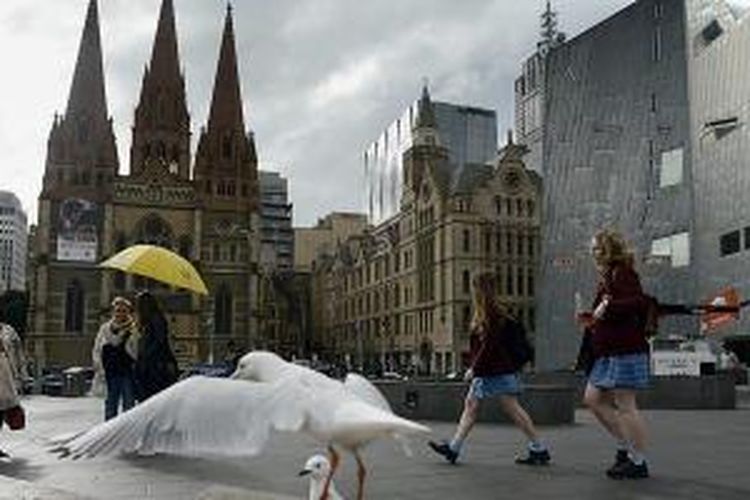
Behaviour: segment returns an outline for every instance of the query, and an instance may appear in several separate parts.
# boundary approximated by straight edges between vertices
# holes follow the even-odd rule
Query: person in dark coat
[[[528,439],[528,449],[525,456],[516,457],[516,463],[527,465],[546,465],[550,460],[550,454],[540,437],[531,418],[517,400],[522,391],[519,373],[524,364],[530,360],[531,354],[522,324],[512,317],[498,301],[496,278],[493,273],[482,273],[473,278],[474,300],[474,316],[472,322],[472,363],[464,378],[471,383],[464,402],[464,408],[452,441],[428,442],[431,448],[451,463],[455,463],[459,456],[464,442],[476,421],[480,403],[483,399],[498,396],[504,411]]]
[[[135,372],[137,399],[142,402],[176,382],[178,378],[178,369],[176,359],[170,345],[169,339],[168,324],[164,315],[161,310],[155,297],[150,292],[141,292],[136,298],[136,311],[141,332],[138,344],[138,353],[135,365]]]
[[[621,235],[613,231],[605,230],[596,234],[592,241],[592,253],[599,275],[599,280],[591,312],[578,313],[578,319],[590,336],[589,351],[593,359],[584,396],[584,402],[604,428],[613,436],[617,443],[615,464],[607,470],[607,475],[614,479],[632,478],[636,479],[649,477],[648,468],[644,454],[646,435],[646,425],[636,405],[636,390],[647,388],[649,381],[649,347],[644,330],[642,318],[647,306],[638,275],[633,266],[633,257]]]

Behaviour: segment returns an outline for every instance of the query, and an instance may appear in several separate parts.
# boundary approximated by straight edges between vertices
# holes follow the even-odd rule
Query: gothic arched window
[[[231,158],[232,154],[232,143],[231,136],[226,136],[223,138],[222,145],[222,156],[225,158]]]
[[[137,242],[161,246],[170,249],[172,248],[172,230],[165,220],[156,214],[147,215],[139,224],[137,235]]]
[[[214,324],[215,334],[220,335],[230,335],[232,332],[232,327],[233,299],[231,291],[227,285],[221,285],[215,296]]]
[[[73,280],[67,285],[65,296],[65,311],[64,324],[66,332],[82,333],[84,328],[84,320],[85,306],[84,302],[85,296],[83,288],[78,280]]]
[[[120,271],[115,271],[113,279],[114,288],[118,290],[123,290],[126,286],[126,277],[124,273]],[[115,252],[118,252],[126,248],[127,242],[125,234],[119,232],[115,239]]]
[[[190,237],[186,235],[179,237],[178,250],[181,256],[189,260],[191,257],[192,242]]]

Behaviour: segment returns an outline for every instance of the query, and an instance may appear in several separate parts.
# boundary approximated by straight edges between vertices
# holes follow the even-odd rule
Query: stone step
[[[736,399],[738,407],[746,408],[750,408],[750,385],[737,385],[736,388]]]

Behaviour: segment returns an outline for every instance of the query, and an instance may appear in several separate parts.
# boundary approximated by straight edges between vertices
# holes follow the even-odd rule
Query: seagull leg
[[[331,469],[329,474],[325,481],[323,489],[320,500],[329,500],[329,491],[332,480],[336,470],[339,464],[339,455],[333,447],[329,445],[328,449],[329,453],[330,463]]]
[[[363,461],[358,451],[354,451],[354,455],[357,462],[358,468],[357,474],[358,478],[358,489],[357,500],[363,500],[364,496],[364,483],[365,477],[367,472]]]

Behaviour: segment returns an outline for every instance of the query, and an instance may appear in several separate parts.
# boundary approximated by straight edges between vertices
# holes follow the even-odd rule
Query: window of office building
[[[672,267],[681,267],[689,265],[690,261],[690,242],[689,233],[683,232],[657,239],[652,241],[651,254],[653,256],[669,258]]]
[[[739,252],[741,248],[740,235],[740,230],[736,230],[731,232],[724,234],[720,236],[720,254],[722,257],[734,254]],[[746,234],[748,228],[745,228]]]
[[[654,30],[653,37],[653,46],[652,48],[653,52],[652,56],[654,61],[657,62],[661,61],[662,55],[662,33],[661,26],[657,25]]]
[[[683,148],[678,148],[670,151],[662,152],[661,157],[660,181],[659,188],[664,188],[670,186],[681,184],[683,177]]]
[[[708,133],[713,134],[714,139],[719,140],[723,138],[740,126],[739,118],[735,116],[735,117],[724,118],[715,120],[705,123],[704,128],[704,135]]]
[[[701,32],[701,36],[703,41],[704,47],[708,45],[718,38],[723,33],[723,29],[719,22],[715,19],[709,23],[705,26]]]

